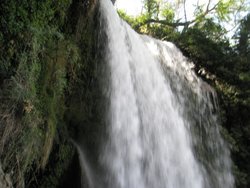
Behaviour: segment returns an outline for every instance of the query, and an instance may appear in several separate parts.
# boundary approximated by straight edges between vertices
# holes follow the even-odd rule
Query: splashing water
[[[110,0],[100,0],[100,12],[102,24],[101,32],[106,33],[107,39],[105,60],[110,71],[110,103],[108,117],[108,131],[109,137],[103,150],[101,161],[105,169],[105,187],[118,188],[234,188],[234,179],[231,173],[231,163],[229,150],[220,135],[216,113],[217,107],[216,94],[211,87],[198,78],[192,70],[193,66],[172,43],[164,42],[145,36],[141,36],[134,31],[123,21],[119,17],[114,9]]]

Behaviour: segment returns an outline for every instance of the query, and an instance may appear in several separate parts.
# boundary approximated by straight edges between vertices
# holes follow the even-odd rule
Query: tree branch
[[[184,26],[191,23],[187,22],[174,22],[174,23],[166,21],[167,20],[161,20],[149,19],[145,21],[141,24],[140,25],[140,26],[151,23],[158,23],[164,25],[166,25],[170,27],[175,27],[173,28],[180,26]]]
[[[175,28],[180,26],[189,27],[189,25],[190,25],[196,22],[201,18],[203,18],[207,15],[214,10],[215,10],[219,3],[215,4],[212,8],[209,8],[211,1],[212,0],[209,0],[209,1],[206,8],[205,12],[203,13],[199,16],[198,16],[194,19],[189,21],[181,22],[169,22],[165,20],[160,20],[150,19],[146,20],[136,26],[140,27],[144,25],[152,23],[156,23],[164,25]]]
[[[184,5],[182,6],[184,6],[184,10],[185,22],[187,22],[187,18],[186,7],[186,0],[183,1]]]

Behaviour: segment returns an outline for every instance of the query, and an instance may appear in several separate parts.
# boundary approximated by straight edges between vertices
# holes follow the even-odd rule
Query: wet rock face
[[[2,167],[0,163],[0,187],[3,188],[13,188],[10,178],[10,176],[9,175],[4,173]]]

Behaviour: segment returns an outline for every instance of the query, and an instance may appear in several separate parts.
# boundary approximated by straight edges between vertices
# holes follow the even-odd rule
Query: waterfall
[[[219,133],[217,98],[215,92],[211,87],[196,76],[193,70],[194,65],[184,57],[174,44],[154,39],[148,36],[140,35],[131,29],[129,25],[120,19],[110,0],[100,0],[100,19],[101,31],[106,35],[105,56],[103,60],[109,71],[108,77],[109,81],[108,93],[109,97],[107,117],[107,137],[100,155],[100,162],[104,169],[103,180],[107,188],[234,188],[234,179],[231,172],[231,163],[229,150]]]

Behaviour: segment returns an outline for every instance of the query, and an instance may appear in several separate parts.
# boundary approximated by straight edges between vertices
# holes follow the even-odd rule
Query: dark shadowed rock
[[[13,188],[11,180],[10,181],[10,176],[9,175],[4,173],[2,167],[0,163],[0,188]]]

